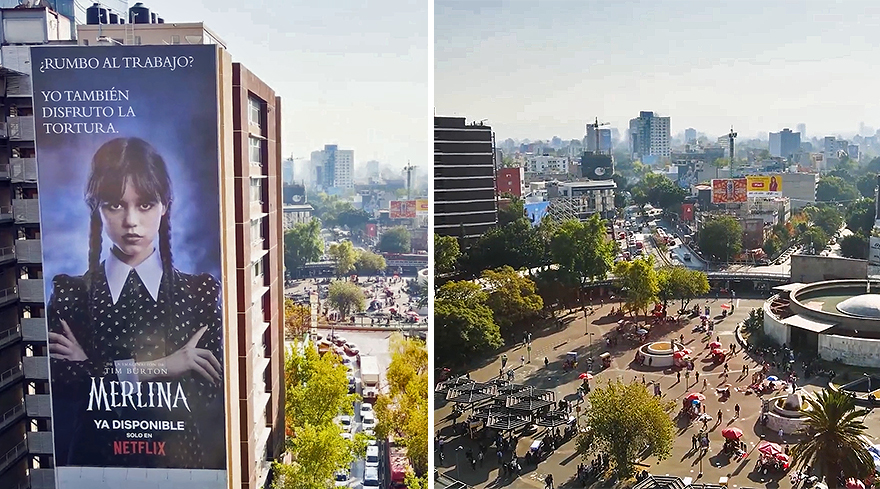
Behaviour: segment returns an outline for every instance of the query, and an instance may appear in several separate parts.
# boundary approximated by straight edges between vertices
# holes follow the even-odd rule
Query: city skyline
[[[498,139],[549,139],[555,135],[565,140],[583,138],[586,124],[597,118],[625,134],[631,120],[644,110],[670,117],[673,136],[690,127],[711,135],[725,134],[732,126],[745,139],[806,123],[807,137],[856,133],[860,122],[877,128],[880,103],[869,93],[880,71],[873,65],[869,38],[880,23],[878,6],[862,1],[837,4],[831,13],[824,2],[766,4],[755,1],[739,2],[733,10],[729,4],[685,1],[640,2],[547,2],[490,0],[465,3],[447,0],[438,0],[435,5],[435,113],[484,120],[495,129]]]
[[[415,164],[425,164],[419,159],[428,154],[431,126],[426,115],[430,109],[428,72],[429,66],[428,6],[426,2],[408,2],[404,0],[385,0],[367,5],[351,1],[313,3],[302,0],[269,4],[262,2],[241,3],[228,0],[200,0],[182,3],[169,0],[148,0],[144,5],[159,14],[169,23],[203,22],[225,42],[229,51],[275,89],[281,98],[283,158],[308,158],[311,152],[322,149],[325,144],[337,144],[342,148],[354,150],[357,165],[373,159],[396,168],[405,166],[408,160]]]

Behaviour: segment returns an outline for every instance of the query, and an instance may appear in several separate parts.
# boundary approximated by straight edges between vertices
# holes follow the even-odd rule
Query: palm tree
[[[826,389],[819,393],[816,399],[806,398],[812,409],[806,412],[807,419],[806,425],[801,431],[802,439],[792,450],[794,464],[798,466],[810,465],[817,469],[820,475],[824,475],[830,488],[837,486],[837,476],[842,472],[846,478],[853,477],[862,479],[874,472],[874,462],[862,438],[866,428],[862,421],[869,410],[857,407],[853,398],[842,392]]]

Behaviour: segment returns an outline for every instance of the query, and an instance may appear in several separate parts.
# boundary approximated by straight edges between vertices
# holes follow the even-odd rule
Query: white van
[[[379,488],[379,482],[378,467],[373,467],[367,466],[364,471],[363,486],[365,488]]]
[[[368,468],[372,467],[374,468],[378,467],[379,463],[379,447],[375,445],[367,446],[366,453],[365,464]]]

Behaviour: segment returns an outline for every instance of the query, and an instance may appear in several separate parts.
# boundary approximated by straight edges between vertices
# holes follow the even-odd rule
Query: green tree
[[[284,233],[284,259],[285,267],[289,272],[301,268],[307,263],[317,261],[323,255],[323,241],[320,234],[321,229],[321,225],[318,220],[313,218],[309,223],[298,223]]]
[[[486,233],[473,244],[459,261],[460,268],[469,275],[477,276],[484,270],[510,266],[517,269],[526,268],[532,268],[549,264],[546,237],[539,228],[534,227],[527,218],[522,218],[503,226],[495,227]]]
[[[482,280],[489,291],[486,303],[494,313],[495,321],[499,326],[503,333],[507,333],[514,324],[533,317],[543,308],[543,301],[536,291],[535,282],[529,278],[521,275],[511,267],[507,266],[494,270],[487,270],[482,273]]]
[[[864,169],[868,172],[876,173],[880,173],[880,157],[875,157],[867,163]]]
[[[364,210],[351,208],[345,208],[338,213],[336,217],[336,222],[338,225],[346,227],[352,230],[363,230],[370,219],[370,215],[366,212]]]
[[[383,256],[364,250],[358,251],[354,267],[358,274],[371,275],[386,269],[386,262]]]
[[[342,321],[351,313],[363,311],[365,307],[365,298],[362,290],[358,285],[348,281],[340,280],[336,280],[330,284],[327,301],[330,306],[339,311]]]
[[[810,247],[812,254],[820,254],[827,246],[829,241],[828,235],[819,227],[809,227],[806,231],[800,234],[799,239],[801,244]]]
[[[840,241],[840,248],[841,254],[845,257],[857,259],[867,259],[868,257],[869,240],[863,233],[855,233],[843,237]]]
[[[407,339],[396,333],[390,340],[391,363],[386,373],[388,391],[379,395],[375,405],[377,421],[376,433],[378,438],[386,438],[391,434],[406,448],[408,457],[417,474],[427,474],[428,464],[428,352],[425,342],[417,339]]]
[[[284,298],[284,323],[285,339],[290,340],[299,337],[304,333],[309,331],[311,323],[311,314],[310,307],[305,305],[295,303],[290,298]]]
[[[877,173],[873,172],[869,172],[859,177],[857,181],[856,186],[860,194],[864,197],[873,199],[875,196],[875,188],[877,185]]]
[[[357,252],[350,241],[343,241],[343,242],[331,245],[327,253],[336,264],[335,271],[337,277],[342,277],[355,269],[355,265],[357,258]]]
[[[489,295],[476,283],[464,281],[453,281],[445,284],[438,289],[435,296],[433,323],[435,353],[438,365],[455,364],[462,363],[468,359],[499,347],[503,344],[498,326],[494,321],[493,312],[486,304]]]
[[[710,288],[707,274],[698,270],[692,270],[682,266],[674,266],[661,268],[658,273],[658,296],[665,303],[670,300],[680,300],[680,305],[679,310],[685,310],[691,301],[697,297],[707,294]]]
[[[520,198],[514,195],[507,194],[502,196],[502,198],[509,198],[510,202],[505,206],[499,206],[498,215],[498,225],[503,226],[516,221],[524,217],[525,215],[524,201]]]
[[[380,251],[391,253],[409,253],[411,250],[411,236],[408,230],[402,226],[396,226],[387,230],[381,235],[378,247]]]
[[[863,198],[851,203],[847,208],[845,220],[848,229],[855,233],[861,233],[866,235],[873,229],[876,211],[874,199]]]
[[[843,225],[844,221],[844,217],[836,205],[819,204],[816,206],[809,206],[804,209],[813,225],[817,226],[821,229],[828,235],[833,235],[838,232]]]
[[[867,431],[862,419],[868,414],[868,410],[856,406],[854,399],[842,392],[826,389],[817,394],[816,399],[807,396],[806,400],[813,409],[804,412],[807,418],[806,425],[802,430],[801,441],[794,446],[792,453],[795,466],[811,465],[821,475],[825,476],[829,486],[836,486],[837,475],[842,472],[848,477],[863,479],[874,472],[874,462],[862,438]]]
[[[632,191],[632,195],[635,202],[640,205],[644,205],[648,203],[655,207],[665,209],[671,209],[681,205],[684,199],[687,195],[687,191],[664,175],[652,173],[647,173],[640,182],[633,187]]]
[[[553,261],[559,265],[560,269],[576,278],[581,283],[604,278],[610,270],[613,263],[612,244],[606,237],[607,233],[605,221],[594,214],[585,222],[570,220],[563,222],[557,229],[550,242],[550,248]]]
[[[738,221],[731,216],[720,216],[708,222],[700,232],[698,241],[700,249],[706,258],[716,261],[728,261],[732,259],[742,251],[742,228]]]
[[[858,199],[860,195],[855,186],[847,181],[839,177],[827,176],[820,179],[817,185],[816,194],[816,200],[820,202],[849,202]]]
[[[655,304],[658,299],[659,286],[658,273],[654,266],[654,261],[652,256],[628,261],[621,261],[614,265],[614,274],[620,281],[626,300],[626,306],[632,313],[643,312],[647,315],[647,310]]]
[[[453,272],[456,268],[457,262],[461,254],[458,242],[456,238],[449,236],[441,236],[434,233],[434,265],[436,274],[445,274]]]
[[[783,250],[784,244],[777,234],[771,234],[765,241],[762,249],[768,256],[772,257]]]
[[[644,386],[638,383],[625,384],[616,379],[606,386],[593,389],[589,396],[589,407],[586,412],[585,425],[592,428],[577,438],[577,452],[585,459],[592,456],[598,451],[604,451],[609,454],[611,466],[619,480],[624,480],[634,476],[637,460],[643,457],[655,456],[662,460],[670,455],[675,434],[675,426],[668,413],[674,406],[673,401],[665,401],[648,393]]]
[[[330,489],[334,487],[333,477],[335,472],[349,466],[356,458],[355,453],[365,454],[366,440],[363,433],[358,433],[353,440],[347,440],[342,437],[342,428],[333,423],[316,426],[307,424],[297,429],[295,437],[289,439],[288,448],[293,460],[291,464],[273,463],[274,476],[273,489]]]

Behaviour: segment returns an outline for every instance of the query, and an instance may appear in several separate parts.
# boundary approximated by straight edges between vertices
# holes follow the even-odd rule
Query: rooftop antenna
[[[416,167],[410,164],[410,162],[408,159],[407,166],[403,168],[406,173],[406,180],[407,196],[407,200],[411,200],[411,192],[412,174]]]

